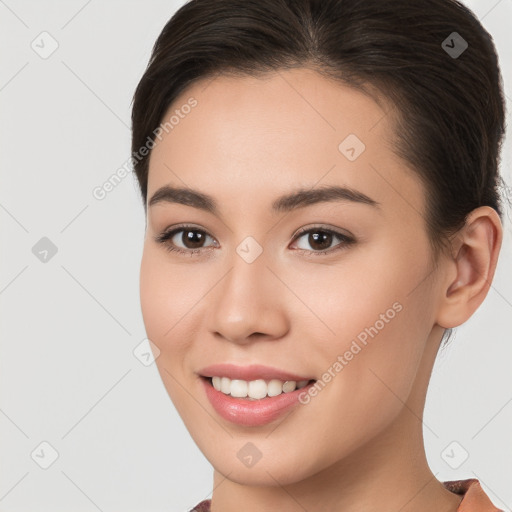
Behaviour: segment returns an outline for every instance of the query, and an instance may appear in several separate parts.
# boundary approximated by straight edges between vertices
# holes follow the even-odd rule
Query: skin
[[[444,329],[457,326],[467,320],[486,297],[495,269],[502,237],[500,219],[494,210],[484,206],[473,211],[465,227],[452,239],[452,248],[434,259],[425,224],[426,194],[417,176],[391,151],[392,117],[373,100],[359,91],[328,80],[309,68],[275,72],[259,78],[221,76],[193,84],[177,98],[169,112],[194,97],[199,104],[152,149],[149,168],[148,199],[163,185],[184,186],[212,195],[220,207],[219,216],[185,204],[161,202],[149,207],[140,277],[141,306],[147,334],[160,351],[156,363],[164,385],[195,442],[214,467],[213,512],[238,511],[241,502],[247,512],[264,510],[301,511],[455,512],[462,498],[447,491],[431,472],[424,452],[422,416],[428,382]],[[220,418],[207,399],[197,371],[211,363],[263,364],[320,379],[363,329],[370,327],[397,301],[403,308],[307,405],[296,405],[289,414],[261,427],[241,427]],[[299,187],[318,188],[328,185],[346,186],[363,193],[379,203],[378,207],[347,201],[322,202],[285,213],[271,211],[274,199]],[[184,222],[210,235],[195,255],[170,252],[154,238],[167,229]],[[353,245],[334,237],[325,244],[332,252],[322,255],[306,233],[295,237],[297,229],[322,226],[355,237]],[[352,132],[366,145],[366,150],[351,163],[337,147]],[[236,253],[237,246],[248,236],[253,236],[264,250],[250,265]],[[253,467],[243,465],[236,454],[250,440],[263,455]],[[184,251],[188,248],[181,232],[171,240]]]

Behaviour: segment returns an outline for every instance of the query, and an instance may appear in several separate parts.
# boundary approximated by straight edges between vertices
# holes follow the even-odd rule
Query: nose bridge
[[[211,332],[217,332],[230,341],[243,342],[253,333],[265,334],[271,337],[280,336],[286,331],[287,327],[285,312],[280,302],[279,295],[276,291],[277,281],[274,275],[267,267],[268,257],[256,240],[251,237],[247,237],[238,246],[235,253],[229,261],[230,269],[220,283],[211,307],[210,325],[208,327]]]

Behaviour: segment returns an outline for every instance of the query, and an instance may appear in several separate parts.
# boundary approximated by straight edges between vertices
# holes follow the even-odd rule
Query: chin
[[[228,479],[241,485],[267,486],[286,485],[295,483],[309,477],[322,469],[318,459],[315,463],[315,454],[304,453],[303,446],[301,453],[297,445],[290,446],[285,443],[276,444],[265,438],[265,435],[235,435],[228,439],[228,434],[221,434],[202,431],[191,433],[194,440],[201,451],[216,471]]]

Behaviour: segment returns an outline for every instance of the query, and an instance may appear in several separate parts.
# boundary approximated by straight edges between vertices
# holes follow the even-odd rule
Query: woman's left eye
[[[333,252],[342,249],[355,242],[353,238],[349,236],[330,229],[322,228],[312,228],[301,230],[294,240],[304,239],[306,243],[302,245],[308,245],[313,248],[313,252],[306,247],[299,247],[299,250],[304,251],[313,255],[321,255]],[[332,244],[337,239],[341,241],[333,247]]]

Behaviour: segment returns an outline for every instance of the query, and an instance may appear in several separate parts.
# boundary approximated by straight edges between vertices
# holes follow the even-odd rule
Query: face
[[[399,418],[411,394],[426,348],[432,340],[437,293],[424,217],[425,193],[418,179],[392,151],[388,142],[393,134],[391,119],[372,99],[358,91],[328,80],[311,70],[297,69],[268,74],[265,78],[220,77],[194,84],[175,101],[163,122],[178,109],[177,119],[152,149],[149,169],[147,223],[140,278],[141,307],[148,337],[160,351],[156,363],[164,385],[195,442],[216,469],[236,482],[274,485],[301,481],[379,440]],[[180,194],[164,187],[189,190]],[[249,392],[252,397],[235,397]]]

